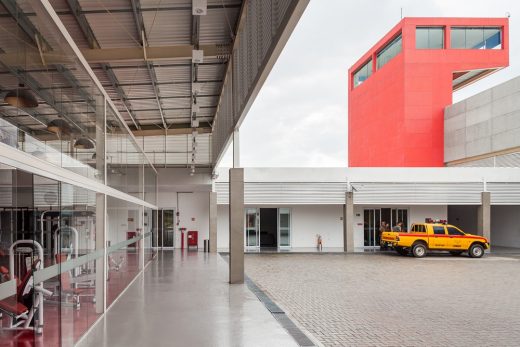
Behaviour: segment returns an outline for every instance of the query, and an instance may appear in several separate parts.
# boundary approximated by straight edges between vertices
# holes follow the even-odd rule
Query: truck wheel
[[[414,245],[412,249],[412,254],[413,252],[414,257],[420,258],[425,256],[427,252],[427,250],[426,246],[422,243],[418,243]]]
[[[450,251],[450,254],[453,256],[459,256],[464,252],[460,251]]]
[[[470,247],[469,252],[469,256],[473,258],[479,258],[483,256],[484,254],[484,248],[482,245],[478,244],[474,244]]]

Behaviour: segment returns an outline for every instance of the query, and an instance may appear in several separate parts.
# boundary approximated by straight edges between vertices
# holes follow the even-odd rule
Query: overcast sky
[[[242,167],[334,167],[347,165],[347,70],[357,60],[400,20],[402,7],[404,17],[503,17],[510,12],[510,66],[462,90],[454,96],[454,101],[460,100],[520,75],[520,0],[363,0],[311,0],[306,10],[258,96],[240,129],[240,155]],[[231,145],[220,166],[232,166]]]

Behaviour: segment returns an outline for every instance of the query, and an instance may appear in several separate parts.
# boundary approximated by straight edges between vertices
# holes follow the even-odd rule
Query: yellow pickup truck
[[[430,251],[448,251],[453,255],[460,255],[464,252],[468,252],[468,255],[473,258],[480,258],[489,247],[489,240],[483,237],[475,235],[467,234],[456,227],[442,222],[434,222],[430,223],[423,223],[413,224],[409,232],[393,232],[391,231],[383,232],[381,236],[381,244],[392,248],[398,253],[405,256],[411,252],[415,257],[424,257]]]

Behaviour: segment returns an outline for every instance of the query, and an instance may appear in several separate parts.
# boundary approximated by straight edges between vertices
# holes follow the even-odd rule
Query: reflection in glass
[[[501,32],[501,28],[489,27],[455,27],[451,29],[451,47],[458,49],[500,49],[502,45]]]
[[[246,246],[251,247],[257,247],[260,245],[259,234],[259,224],[257,210],[256,208],[247,208],[246,211],[246,217],[245,221],[246,225]]]
[[[372,75],[372,59],[368,59],[370,60],[362,66],[358,71],[354,73],[354,87],[356,87],[361,84]]]
[[[385,65],[402,51],[402,37],[400,33],[399,35],[384,47],[377,55],[377,60],[376,62],[378,70]]]
[[[290,209],[286,208],[280,208],[279,211],[279,231],[280,235],[279,244],[280,247],[289,247],[291,246],[290,237]]]
[[[440,27],[416,27],[416,49],[440,49],[444,48],[444,28]]]

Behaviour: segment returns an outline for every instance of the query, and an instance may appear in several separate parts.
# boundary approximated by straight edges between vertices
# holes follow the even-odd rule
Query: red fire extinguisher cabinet
[[[189,251],[190,247],[194,247],[198,249],[198,231],[188,231],[187,236],[187,245]]]

